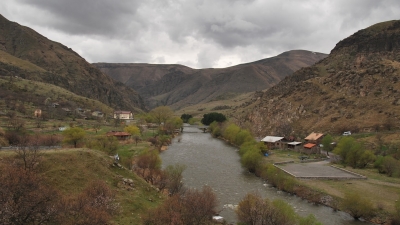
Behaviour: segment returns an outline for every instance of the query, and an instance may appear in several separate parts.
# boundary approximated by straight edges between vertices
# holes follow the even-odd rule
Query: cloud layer
[[[290,0],[184,0],[150,0],[146,1],[132,0],[109,1],[105,0],[3,0],[0,4],[0,13],[8,19],[30,27],[50,39],[61,43],[70,47],[90,62],[178,63],[195,68],[218,67],[225,67],[273,56],[289,50],[300,49],[329,53],[336,43],[359,30],[379,22],[396,19],[400,13],[400,1],[394,0],[334,0],[306,0],[302,1]]]

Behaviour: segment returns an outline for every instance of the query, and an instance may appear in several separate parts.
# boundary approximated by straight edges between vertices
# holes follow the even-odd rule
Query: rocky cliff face
[[[176,109],[178,109],[189,105],[227,98],[238,94],[267,89],[275,85],[284,78],[300,68],[308,66],[326,57],[325,54],[299,50],[294,51],[290,51],[274,57],[254,62],[221,69],[193,69],[180,65],[161,65],[139,64],[121,64],[99,63],[93,64],[98,68],[109,75],[113,78],[137,90],[144,99],[149,107],[151,108],[161,105],[168,105]]]
[[[95,99],[115,108],[138,110],[144,109],[143,99],[132,89],[125,86],[121,83],[115,81],[90,64],[71,49],[59,43],[49,40],[31,29],[9,21],[0,14],[0,50],[5,52],[24,61],[28,61],[42,70],[26,70],[21,61],[17,64],[2,62],[0,66],[1,71],[1,75],[17,75],[27,79],[36,80],[57,85],[67,89],[75,93],[86,97]]]
[[[399,125],[400,111],[400,85],[398,81],[400,77],[400,21],[390,21],[384,23],[380,23],[358,32],[338,43],[328,57],[310,67],[304,68],[285,78],[277,85],[262,93],[255,103],[237,110],[249,112],[242,114],[241,120],[253,125],[249,126],[253,132],[261,136],[269,134],[284,135],[284,127],[289,127],[296,133],[304,133],[315,131],[337,133],[347,130],[357,131],[381,129],[390,129]]]

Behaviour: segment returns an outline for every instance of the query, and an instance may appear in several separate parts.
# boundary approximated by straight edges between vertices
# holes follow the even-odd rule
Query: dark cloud
[[[42,21],[42,25],[50,27],[54,29],[62,31],[69,34],[83,35],[87,34],[92,35],[102,35],[111,36],[116,33],[119,34],[127,32],[122,29],[131,29],[140,30],[144,25],[143,21],[140,21],[136,16],[137,9],[140,4],[134,1],[120,1],[98,0],[33,0],[17,0],[19,3],[28,5],[41,11],[44,11],[50,15],[45,21]]]
[[[140,1],[122,0],[118,1],[98,0],[2,0],[0,4],[0,11],[5,17],[35,29],[47,37],[71,47],[91,62],[105,61],[114,62],[182,63],[196,68],[207,67],[220,67],[257,60],[261,58],[273,56],[292,49],[301,49],[329,53],[336,43],[359,30],[379,22],[396,19],[400,13],[400,1],[396,0],[334,0],[306,0],[302,1],[290,0],[270,0],[266,1],[254,0],[175,0],[156,0]]]

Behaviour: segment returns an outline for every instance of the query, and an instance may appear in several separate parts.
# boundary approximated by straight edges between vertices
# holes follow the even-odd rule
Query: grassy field
[[[384,214],[388,212],[392,214],[395,210],[395,202],[400,200],[400,179],[386,176],[388,175],[378,173],[377,169],[371,167],[364,169],[354,169],[350,167],[345,167],[344,169],[366,176],[369,179],[363,180],[329,180],[307,179],[297,179],[301,184],[335,197],[340,198],[344,198],[345,193],[356,192],[370,200],[378,211]],[[284,150],[274,150],[272,154],[267,158],[265,160],[272,163],[292,160],[298,163],[300,154],[296,152]],[[341,165],[335,164],[335,166],[342,167]]]

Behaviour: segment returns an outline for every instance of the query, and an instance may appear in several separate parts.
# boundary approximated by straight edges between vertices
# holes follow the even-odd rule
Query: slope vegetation
[[[144,109],[143,101],[140,97],[134,90],[123,85],[122,83],[116,82],[93,66],[71,49],[59,43],[50,40],[31,29],[10,21],[0,15],[0,75],[7,76],[19,76],[26,79],[40,81],[56,85],[64,88],[79,95],[98,100],[114,108],[135,109],[138,111]]]
[[[359,31],[338,43],[327,58],[310,67],[304,68],[287,77],[275,86],[262,93],[256,102],[251,102],[235,111],[241,121],[247,121],[254,133],[261,135],[266,134],[279,134],[279,127],[289,125],[296,130],[301,130],[305,132],[316,131],[339,133],[346,130],[359,131],[385,129],[389,130],[399,126],[400,106],[400,85],[399,81],[400,57],[400,21],[390,21],[381,23]]]

